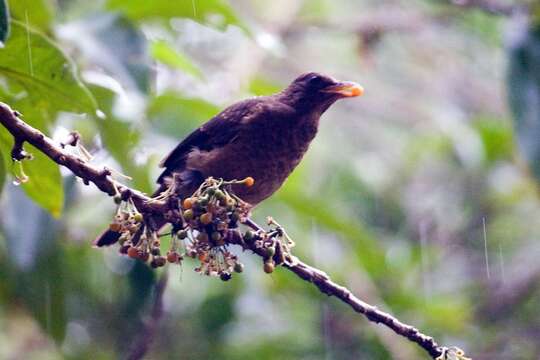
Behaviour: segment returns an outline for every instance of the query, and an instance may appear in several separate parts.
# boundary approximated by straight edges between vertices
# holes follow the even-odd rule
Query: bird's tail
[[[101,234],[93,241],[93,245],[97,247],[109,246],[115,244],[120,239],[121,233],[112,229],[107,229]],[[146,229],[146,225],[143,223],[135,233],[131,239],[131,243],[134,245],[137,245],[141,237],[144,233]],[[162,218],[153,218],[152,227],[155,231],[159,231],[163,227],[166,225],[166,221]]]
[[[121,233],[108,229],[101,234],[93,241],[93,245],[97,247],[100,247],[112,245],[116,243],[119,239],[121,235]]]
[[[121,233],[112,229],[108,229],[103,232],[93,241],[93,246],[98,247],[109,246],[115,244],[120,239]],[[143,223],[133,236],[132,241],[136,244],[145,230],[145,224]],[[151,197],[156,197],[166,189],[165,185],[162,184],[154,193]],[[156,230],[161,229],[166,223],[163,221],[155,221],[157,224]]]

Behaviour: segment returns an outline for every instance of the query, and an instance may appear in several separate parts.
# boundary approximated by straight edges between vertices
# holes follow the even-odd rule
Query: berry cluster
[[[228,250],[229,242],[228,237],[231,229],[236,229],[241,222],[246,218],[249,212],[250,206],[227,189],[234,184],[241,184],[245,186],[253,186],[254,180],[249,177],[241,181],[225,181],[212,178],[208,178],[191,197],[184,199],[181,204],[182,226],[173,226],[171,246],[167,256],[182,259],[185,255],[200,260],[200,265],[194,271],[210,276],[218,276],[225,281],[229,280],[234,272],[243,272],[243,266],[238,260],[237,256]]]
[[[113,221],[109,226],[110,230],[119,235],[120,253],[125,254],[132,258],[146,262],[150,259],[150,265],[155,268],[165,265],[166,259],[161,254],[160,248],[161,244],[160,240],[156,231],[152,231],[150,227],[144,224],[144,217],[137,209],[131,198],[121,200],[116,214]]]
[[[172,224],[170,245],[165,256],[162,256],[160,238],[155,225],[150,223],[151,217],[146,218],[138,210],[129,196],[120,196],[118,209],[110,228],[118,237],[121,253],[151,264],[154,268],[164,266],[167,262],[180,265],[186,257],[200,260],[200,264],[195,271],[208,276],[217,276],[224,281],[231,279],[233,271],[239,273],[243,271],[244,265],[238,261],[238,257],[229,250],[229,244],[239,244],[258,252],[264,259],[264,272],[272,273],[276,264],[286,263],[290,264],[293,258],[290,254],[290,248],[295,245],[280,225],[269,217],[268,223],[272,228],[267,231],[261,229],[257,231],[249,230],[241,234],[237,227],[248,218],[250,205],[240,199],[230,191],[231,185],[242,185],[250,187],[255,181],[250,177],[241,181],[225,181],[221,179],[208,178],[193,195],[182,200],[176,195],[174,186],[160,195],[157,199],[164,200],[173,205],[167,220]]]

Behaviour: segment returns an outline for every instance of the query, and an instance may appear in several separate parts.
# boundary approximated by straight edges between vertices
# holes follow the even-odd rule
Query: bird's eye
[[[312,85],[317,85],[322,83],[323,82],[323,78],[321,76],[317,75],[312,75],[308,80],[309,84]]]

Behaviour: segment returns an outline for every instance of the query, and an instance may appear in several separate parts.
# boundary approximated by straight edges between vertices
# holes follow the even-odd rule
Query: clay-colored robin
[[[207,177],[222,178],[226,180],[241,179],[252,177],[255,181],[252,187],[238,186],[233,189],[234,193],[253,207],[273,194],[282,184],[301,160],[317,132],[320,117],[336,100],[363,95],[363,89],[356,83],[338,81],[328,76],[312,72],[301,75],[282,91],[274,95],[249,99],[231,105],[186,137],[160,164],[165,169],[157,181],[160,185],[156,195],[165,190],[170,186],[174,173],[177,180],[177,193],[182,197],[189,197]],[[98,246],[108,245],[116,242],[118,236],[107,231],[94,242]]]

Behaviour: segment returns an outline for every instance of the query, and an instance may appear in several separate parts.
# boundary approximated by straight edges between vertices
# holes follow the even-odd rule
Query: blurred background
[[[108,165],[134,178],[129,184],[151,194],[161,158],[195,127],[238,99],[277,92],[303,71],[318,71],[365,86],[364,97],[337,103],[324,115],[319,133],[306,158],[282,189],[254,212],[259,222],[272,214],[296,241],[295,255],[322,269],[363,299],[434,336],[440,344],[459,346],[475,359],[539,359],[540,311],[540,199],[537,192],[540,173],[540,12],[537,3],[499,0],[370,0],[152,0],[8,0],[12,27],[0,55],[0,100],[22,112],[26,121],[60,140],[71,130],[79,131],[96,164]],[[285,269],[266,275],[258,256],[239,254],[247,269],[226,283],[194,273],[195,262],[168,267],[169,282],[163,294],[163,315],[155,322],[156,287],[164,273],[117,255],[117,248],[93,249],[90,243],[110,221],[116,209],[112,199],[79,181],[28,146],[36,159],[23,164],[30,181],[18,186],[13,175],[21,172],[10,160],[11,136],[0,130],[0,180],[3,185],[0,206],[0,359],[122,359],[153,337],[147,359],[426,359],[424,351],[383,327],[372,324],[335,299],[326,297]],[[146,334],[148,322],[155,330]]]

